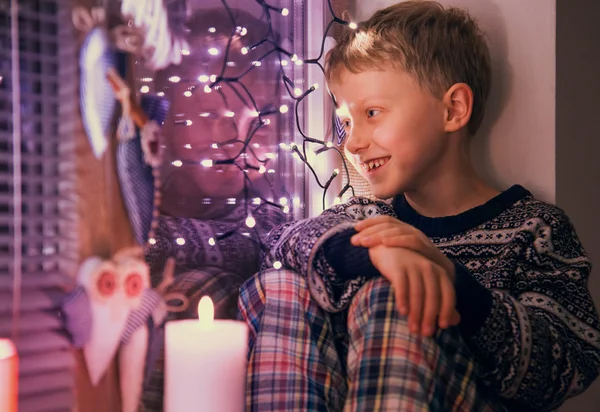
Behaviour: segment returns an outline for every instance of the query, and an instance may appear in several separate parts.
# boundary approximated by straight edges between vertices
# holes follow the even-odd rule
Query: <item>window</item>
[[[68,340],[63,336],[57,308],[63,295],[60,286],[65,276],[73,272],[73,257],[77,257],[73,234],[75,230],[74,205],[68,189],[72,188],[74,161],[71,115],[58,120],[58,114],[76,113],[77,109],[76,86],[71,80],[76,68],[76,60],[65,59],[59,56],[75,56],[74,40],[66,1],[18,0],[19,7],[17,60],[20,67],[16,72],[12,44],[11,7],[8,1],[0,2],[0,337],[9,337],[15,341],[20,358],[19,411],[71,410],[74,403],[74,361]],[[13,87],[15,78],[20,86],[17,94]],[[18,149],[15,157],[15,141]]]

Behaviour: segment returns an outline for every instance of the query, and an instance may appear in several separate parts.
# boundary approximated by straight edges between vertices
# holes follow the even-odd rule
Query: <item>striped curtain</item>
[[[19,412],[71,411],[74,404],[74,358],[60,320],[59,305],[69,285],[77,258],[76,227],[73,124],[77,107],[72,97],[76,94],[77,64],[68,0],[0,0],[0,337],[9,337],[15,341],[20,359],[19,394]]]

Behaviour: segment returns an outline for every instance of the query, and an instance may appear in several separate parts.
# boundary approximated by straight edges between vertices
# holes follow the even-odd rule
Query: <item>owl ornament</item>
[[[157,347],[167,311],[164,301],[164,292],[172,281],[173,262],[168,262],[163,281],[155,290],[150,287],[149,270],[143,259],[140,248],[132,248],[119,253],[110,260],[103,260],[97,257],[90,257],[80,266],[77,276],[77,286],[61,306],[66,328],[70,333],[73,345],[82,349],[85,361],[92,385],[96,386],[104,375],[115,357],[118,357],[119,377],[123,412],[133,412],[138,410],[139,402],[150,357],[149,348]]]

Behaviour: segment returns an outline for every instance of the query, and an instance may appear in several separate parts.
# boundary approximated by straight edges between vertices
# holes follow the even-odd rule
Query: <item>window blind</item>
[[[70,411],[74,404],[74,358],[61,324],[58,308],[65,293],[63,289],[73,271],[77,260],[74,158],[74,116],[77,112],[77,61],[68,0],[0,0],[0,336],[14,339],[19,355],[19,412]]]

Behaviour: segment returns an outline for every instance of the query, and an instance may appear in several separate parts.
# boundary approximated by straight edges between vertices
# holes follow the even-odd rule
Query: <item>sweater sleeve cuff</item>
[[[489,290],[479,283],[467,269],[454,261],[455,269],[455,285],[457,306],[456,307],[461,317],[459,327],[464,338],[469,337],[477,333],[485,322],[491,311],[492,305],[492,294]]]
[[[338,278],[342,280],[351,280],[360,277],[372,278],[379,275],[379,271],[375,268],[370,259],[368,248],[353,246],[350,241],[351,237],[357,233],[356,230],[351,228],[336,234],[326,241],[323,245],[323,250],[327,261],[334,270]]]

